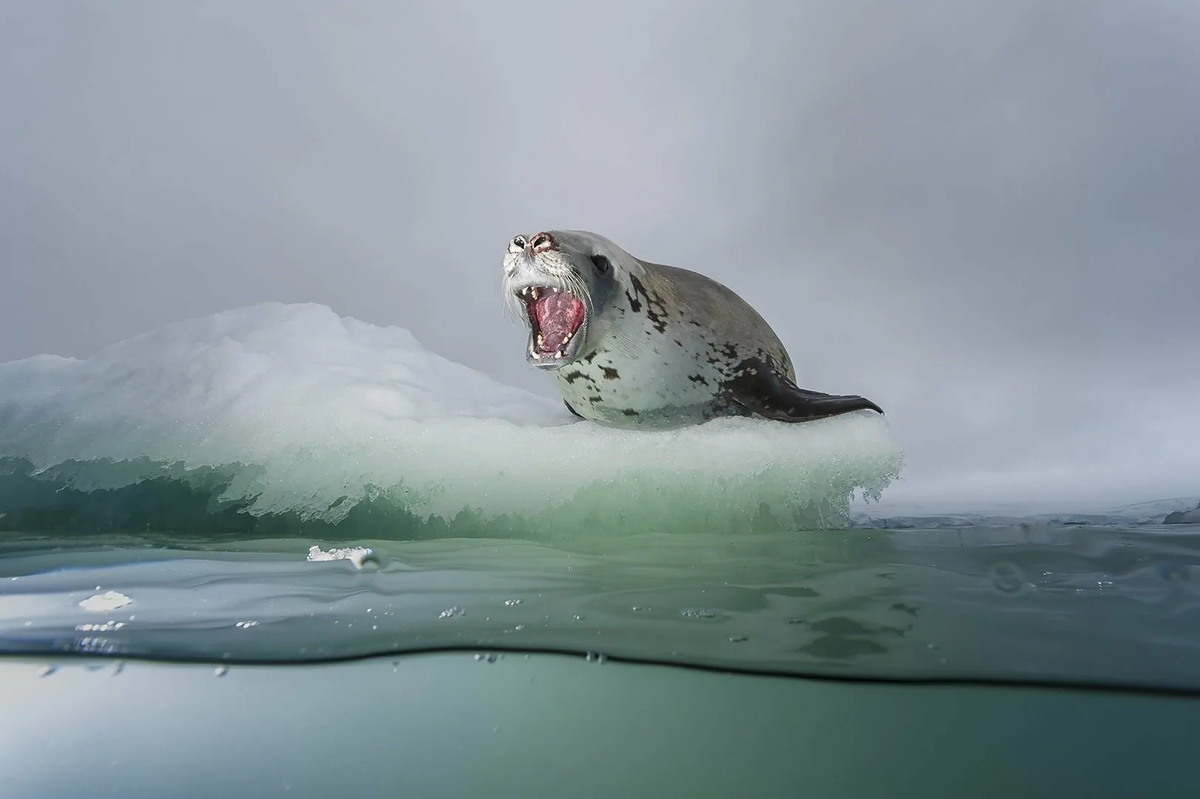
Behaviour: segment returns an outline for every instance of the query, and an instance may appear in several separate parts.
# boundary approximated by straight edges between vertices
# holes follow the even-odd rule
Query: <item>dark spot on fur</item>
[[[625,296],[626,296],[629,303],[631,309],[635,312],[641,312],[641,304],[636,297],[631,295],[627,292],[625,292]]]
[[[601,368],[604,378],[608,380],[612,380],[619,379],[619,374],[617,369],[603,366]]]
[[[586,356],[585,356],[584,360],[589,364],[593,361],[598,352],[594,351]]]
[[[668,313],[665,304],[657,293],[651,294],[645,287],[637,276],[631,276],[630,279],[636,294],[640,295],[646,300],[646,315],[656,330],[661,333],[665,332]],[[633,307],[636,299],[625,294],[630,300],[631,306],[636,311],[640,310],[641,303],[637,301],[637,306]]]
[[[701,375],[697,374],[695,375],[691,375],[687,378],[691,381],[698,384],[708,385],[708,380]]]
[[[576,370],[563,374],[568,384],[573,384],[578,379],[582,378],[591,382],[592,378],[581,371]]]
[[[599,395],[585,397],[590,403],[594,404],[598,402],[603,402],[603,397]]]
[[[677,339],[674,340],[674,341],[678,346],[683,347],[683,345],[681,341]]]
[[[637,416],[640,414],[636,410],[628,408],[623,409],[622,413],[627,416]]]

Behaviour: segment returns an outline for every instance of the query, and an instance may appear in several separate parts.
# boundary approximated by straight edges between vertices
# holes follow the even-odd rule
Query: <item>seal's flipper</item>
[[[585,418],[574,409],[570,404],[570,403],[564,400],[564,404],[570,413],[575,416],[579,418]]]
[[[804,422],[838,415],[858,410],[872,410],[882,415],[882,410],[870,400],[854,395],[832,395],[799,388],[767,363],[753,359],[743,363],[735,377],[725,383],[725,388],[730,398],[754,413],[776,421],[791,422]]]

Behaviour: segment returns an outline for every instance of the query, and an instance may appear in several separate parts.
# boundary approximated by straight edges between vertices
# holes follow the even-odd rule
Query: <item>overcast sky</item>
[[[547,395],[549,378],[524,364],[522,328],[505,316],[499,293],[503,247],[512,234],[556,227],[595,229],[644,259],[690,267],[724,281],[757,307],[785,340],[806,388],[867,395],[884,407],[909,454],[909,487],[1007,486],[1016,496],[1077,475],[1115,501],[1200,492],[1200,5],[1166,0],[707,2],[314,2],[275,0],[0,2],[0,362],[45,352],[79,356],[170,321],[269,300],[317,302],[373,323],[408,326],[430,350]]]

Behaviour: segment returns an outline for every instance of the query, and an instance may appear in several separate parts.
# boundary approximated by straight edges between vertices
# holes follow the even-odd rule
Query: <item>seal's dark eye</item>
[[[595,268],[599,274],[607,274],[611,269],[611,264],[605,256],[598,254],[591,256],[591,260]]]

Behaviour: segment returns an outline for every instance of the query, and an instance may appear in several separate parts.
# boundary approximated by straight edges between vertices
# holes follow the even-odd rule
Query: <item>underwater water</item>
[[[798,678],[933,685],[1081,688],[1188,694],[1200,691],[1200,525],[1162,523],[1197,506],[1200,497],[1155,498],[1134,505],[1040,508],[894,501],[888,491],[903,478],[904,452],[885,417],[866,412],[797,426],[734,418],[676,431],[618,432],[575,420],[558,402],[511,387],[425,350],[408,332],[340,318],[322,306],[269,304],[170,325],[81,360],[43,356],[0,366],[0,654],[5,683],[26,686],[5,699],[2,756],[36,796],[43,777],[18,768],[29,741],[54,741],[72,755],[116,763],[128,748],[155,747],[143,728],[89,743],[38,727],[67,696],[79,713],[94,713],[95,692],[120,698],[133,690],[168,718],[205,718],[206,688],[182,664],[206,663],[208,678],[244,674],[246,680],[324,696],[331,678],[384,703],[418,701],[394,695],[387,674],[407,667],[418,684],[470,664],[511,664],[533,653],[539,664],[470,690],[512,692],[505,680],[541,679],[555,697],[581,689],[551,658],[624,670],[636,664],[678,667],[695,676],[663,679],[634,670],[590,699],[614,709],[681,714],[675,689],[693,679],[714,713],[737,714],[719,695],[768,715],[782,701],[821,703]],[[1000,719],[1006,701],[967,692],[902,711],[958,719],[968,706]],[[449,693],[437,703],[394,707],[432,726],[486,721]],[[1054,716],[1062,729],[1081,724],[1073,700],[1049,692],[1013,730]],[[1044,773],[1035,791],[1019,780],[974,787],[970,795],[1062,795],[1067,787]],[[894,695],[876,693],[855,712],[857,741],[881,729]],[[320,795],[318,774],[284,776],[253,794]],[[790,784],[796,763],[761,747],[741,760]],[[1152,712],[1156,758],[1183,740],[1157,704]],[[847,776],[826,758],[805,762],[803,774],[842,786]],[[228,791],[207,767],[189,779],[196,796]],[[314,738],[299,748],[273,750],[278,761],[345,743]],[[426,795],[451,795],[468,784],[447,776],[437,787],[406,782]],[[100,674],[142,674],[138,688],[89,682]],[[730,728],[713,729],[705,747],[737,746]],[[591,786],[599,796],[629,789],[611,774]],[[714,683],[695,669],[774,683]],[[259,712],[287,717],[288,705],[263,698]],[[959,794],[978,775],[943,773]],[[678,784],[670,768],[639,786]],[[792,710],[768,723],[785,736]],[[829,719],[804,733],[826,741]],[[410,664],[434,657],[452,658],[436,668]],[[698,769],[696,787],[713,786],[711,773]],[[722,793],[746,777],[734,768]],[[171,779],[155,771],[152,795]],[[242,788],[261,776],[246,768]]]

